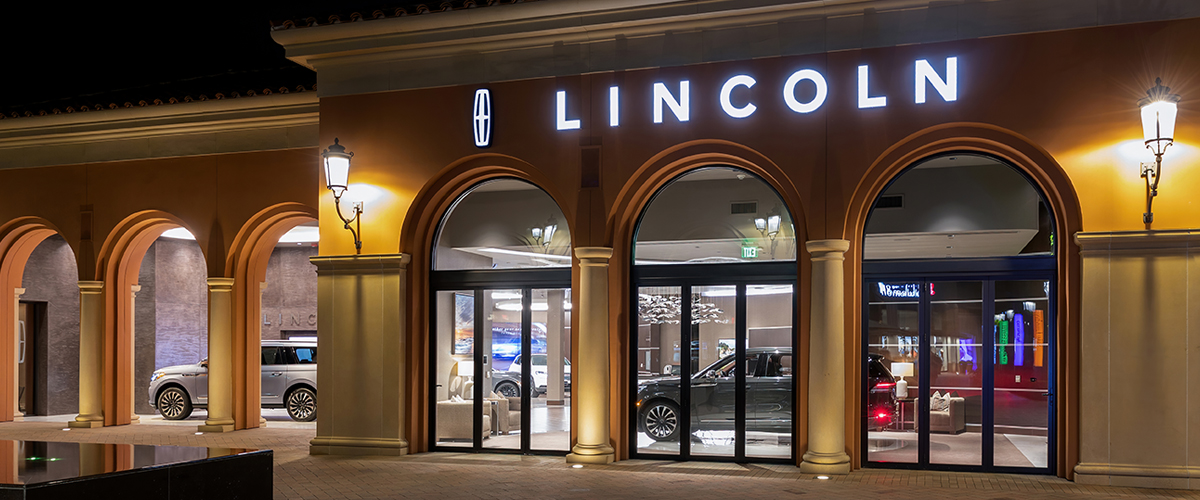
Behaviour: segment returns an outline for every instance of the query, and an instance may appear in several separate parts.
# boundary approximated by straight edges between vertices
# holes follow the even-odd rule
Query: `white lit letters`
[[[566,115],[566,91],[558,91],[556,101],[556,124],[558,130],[571,130],[580,128],[580,119],[567,120]]]
[[[957,100],[957,57],[948,57],[946,61],[946,80],[942,79],[925,59],[917,60],[915,66],[915,103],[920,104],[926,103],[926,87],[925,82],[929,82],[943,99],[948,102]]]
[[[680,82],[680,96],[677,101],[667,88],[663,83],[653,83],[653,119],[654,123],[663,123],[663,104],[665,103],[680,122],[687,122],[689,118],[690,103],[689,80],[684,80]]]
[[[873,97],[869,96],[869,67],[865,65],[858,66],[858,107],[861,109],[878,107],[882,107],[886,106],[887,100],[886,96],[877,96]]]
[[[744,118],[749,116],[754,113],[757,108],[754,104],[748,103],[744,106],[739,108],[734,106],[731,101],[731,95],[734,88],[738,86],[744,86],[749,89],[754,86],[756,82],[753,78],[747,75],[737,75],[727,80],[721,88],[719,96],[720,104],[724,112],[731,117],[736,118]]]
[[[786,105],[793,111],[799,113],[807,113],[817,110],[824,102],[828,93],[828,88],[827,83],[822,75],[817,71],[810,69],[803,69],[792,74],[785,83],[783,89],[783,95]],[[797,100],[795,96],[795,89],[801,80],[810,80],[816,85],[816,93],[812,100],[806,103],[802,103]]]
[[[609,90],[609,103],[610,107],[609,111],[610,117],[609,119],[610,123],[610,127],[615,127],[619,126],[619,87],[613,85]]]
[[[828,99],[830,91],[826,77],[817,69],[805,68],[793,72],[784,81],[781,88],[775,87],[770,92],[782,92],[783,103],[794,113],[805,114],[819,110]],[[912,66],[914,87],[913,100],[918,105],[927,103],[930,86],[944,102],[958,101],[958,57],[946,57],[944,71],[940,73],[928,59],[916,59]],[[747,74],[737,74],[726,79],[717,90],[715,99],[725,115],[735,119],[749,118],[758,111],[763,98],[761,86],[754,76]],[[689,122],[691,113],[690,80],[679,80],[677,90],[668,82],[653,82],[652,87],[651,111],[653,123],[664,124],[664,108],[668,109],[678,122]],[[888,103],[887,88],[876,84],[873,94],[869,64],[858,65],[855,97],[858,109],[886,107]],[[490,139],[491,112],[490,97],[485,89],[477,90],[475,112],[476,144],[483,148]],[[567,91],[556,91],[556,130],[574,130],[582,128],[581,118],[568,119]],[[619,86],[608,87],[608,122],[610,127],[620,127],[621,100]],[[811,82],[815,91],[808,97],[806,80]],[[709,102],[709,95],[701,95],[702,102]],[[485,112],[480,111],[481,101],[487,107]]]

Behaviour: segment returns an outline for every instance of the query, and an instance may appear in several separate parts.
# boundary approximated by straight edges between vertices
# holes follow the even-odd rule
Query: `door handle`
[[[1046,393],[1042,393],[1042,396],[1046,397],[1050,397],[1051,395],[1051,393],[1049,392],[1044,392]]]
[[[270,374],[270,376],[275,377],[281,376],[283,374],[280,372],[274,372]]]

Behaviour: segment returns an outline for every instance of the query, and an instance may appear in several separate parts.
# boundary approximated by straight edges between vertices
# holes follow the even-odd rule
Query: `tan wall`
[[[1084,483],[1200,489],[1200,439],[1190,433],[1200,421],[1200,386],[1190,383],[1200,379],[1200,369],[1192,366],[1197,357],[1194,346],[1200,345],[1200,302],[1195,299],[1200,292],[1200,231],[1171,232],[1081,233],[1079,237],[1083,258],[1083,308],[1081,353],[1083,373],[1081,378],[1080,463],[1075,469],[1077,480]]]

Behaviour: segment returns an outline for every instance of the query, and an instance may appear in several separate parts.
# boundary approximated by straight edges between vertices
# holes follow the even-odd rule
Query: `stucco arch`
[[[852,242],[845,259],[852,264],[847,270],[846,307],[847,380],[858,380],[861,372],[862,284],[862,243],[867,219],[875,200],[891,180],[912,164],[936,154],[950,152],[977,152],[998,158],[1017,168],[1029,177],[1041,191],[1054,216],[1057,237],[1058,313],[1055,323],[1057,376],[1055,393],[1057,405],[1057,436],[1056,451],[1058,476],[1070,478],[1073,466],[1078,460],[1080,265],[1079,250],[1071,235],[1082,230],[1082,213],[1079,199],[1067,173],[1047,151],[1020,134],[994,125],[979,123],[947,123],[921,130],[896,143],[877,158],[861,178],[854,190],[843,218],[842,237]],[[858,467],[865,458],[857,455],[861,447],[857,417],[862,410],[857,384],[847,384],[847,401],[854,407],[847,411],[847,429],[853,432],[846,438]]]
[[[606,217],[605,245],[614,248],[609,268],[609,294],[610,318],[620,318],[610,326],[614,333],[610,337],[610,380],[611,436],[630,436],[629,360],[627,355],[631,336],[628,319],[632,313],[627,295],[631,285],[632,243],[639,218],[657,192],[674,179],[694,169],[712,165],[733,166],[747,171],[759,177],[778,193],[790,214],[795,228],[797,244],[802,245],[808,238],[809,221],[798,190],[792,180],[777,163],[752,148],[726,140],[708,139],[685,142],[664,150],[650,158],[635,171],[623,185]],[[796,347],[797,359],[807,359],[808,353],[810,295],[808,279],[811,263],[809,254],[801,249],[797,252],[796,323],[798,338]],[[794,411],[796,448],[799,457],[807,446],[807,391],[800,390]],[[615,440],[617,456],[626,460],[630,455],[629,443],[623,437]],[[808,379],[807,371],[799,370],[796,387],[807,387]]]
[[[261,285],[265,280],[269,258],[280,238],[288,231],[302,223],[318,221],[318,210],[305,204],[288,202],[271,206],[262,210],[250,218],[236,234],[226,258],[224,277],[233,279],[233,304],[230,331],[232,335],[233,381],[233,417],[235,430],[259,427],[261,415],[261,357],[259,353],[261,342]]]
[[[411,313],[407,319],[408,343],[408,406],[414,415],[428,415],[429,361],[429,274],[432,264],[432,248],[438,227],[452,204],[465,192],[480,182],[501,178],[513,178],[528,182],[549,195],[563,214],[570,232],[571,248],[575,248],[578,240],[576,213],[549,177],[531,164],[515,157],[491,153],[484,153],[463,158],[447,166],[427,181],[415,197],[406,214],[400,237],[400,252],[409,254],[407,308]],[[422,437],[430,435],[428,418],[408,419],[406,433],[411,438],[409,445],[412,452],[428,451],[429,443]]]
[[[103,283],[103,324],[101,356],[104,361],[100,378],[101,392],[100,397],[105,426],[129,424],[132,416],[133,356],[134,337],[131,286],[137,284],[141,262],[147,250],[163,232],[179,226],[198,234],[177,216],[159,210],[146,210],[128,216],[114,227],[102,245],[96,267],[95,280]],[[87,390],[82,380],[92,375],[81,372],[81,393]],[[86,354],[84,344],[81,338],[81,356]],[[83,399],[81,394],[81,413],[83,410]]]
[[[59,232],[57,228],[47,220],[36,217],[21,217],[0,225],[0,289],[3,293],[0,297],[0,421],[12,421],[17,410],[17,383],[14,376],[16,368],[17,314],[17,299],[14,290],[21,287],[26,263],[36,247],[47,238]]]

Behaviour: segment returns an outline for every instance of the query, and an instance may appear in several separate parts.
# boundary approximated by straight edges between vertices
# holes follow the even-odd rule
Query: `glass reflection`
[[[1049,291],[1048,281],[999,281],[995,283],[996,299],[994,311],[996,358],[994,366],[994,465],[999,466],[1044,468],[1048,465],[1049,391],[1050,362],[1048,317]]]
[[[868,306],[866,376],[867,393],[865,423],[868,432],[867,453],[869,461],[883,462],[918,463],[917,417],[917,398],[921,390],[916,373],[920,365],[919,304],[922,282],[868,282]]]
[[[682,424],[678,390],[681,367],[681,287],[640,287],[638,291],[637,365],[638,393],[635,403],[637,407],[637,452],[647,454],[678,454],[680,450],[679,435]]]
[[[794,406],[793,389],[793,376],[796,365],[792,346],[793,332],[793,285],[747,285],[746,290],[747,357],[746,374],[747,389],[746,400],[746,452],[746,457],[787,458],[792,456],[792,426]]]
[[[734,347],[732,339],[736,338],[734,319],[735,313],[736,286],[705,286],[692,288],[690,336],[692,374],[690,393],[690,417],[691,451],[692,455],[733,456],[734,452],[736,412],[736,370],[749,370],[755,359],[739,360],[733,355]]]
[[[968,465],[982,465],[982,423],[983,363],[979,358],[984,345],[981,329],[983,305],[982,298],[982,283],[977,281],[948,282],[930,282],[930,332],[931,340],[929,361],[930,388],[920,394],[929,400],[930,463]]]
[[[436,322],[437,348],[435,421],[436,441],[437,446],[456,447],[473,447],[474,415],[473,391],[475,339],[475,295],[473,291],[438,291],[436,295]],[[491,425],[489,417],[485,423],[485,428]]]

